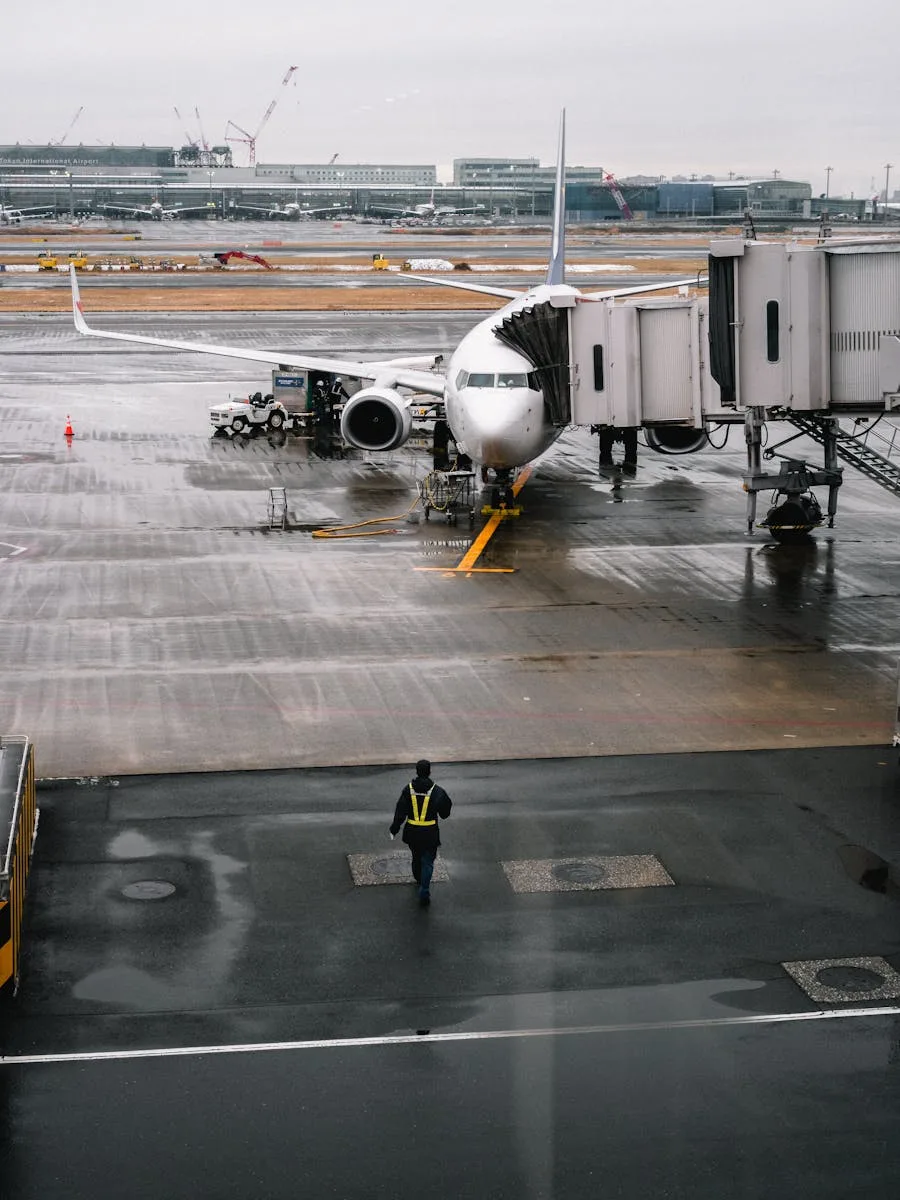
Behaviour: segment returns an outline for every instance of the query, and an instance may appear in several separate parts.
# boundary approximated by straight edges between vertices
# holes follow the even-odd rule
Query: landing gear
[[[490,488],[489,501],[482,509],[482,514],[488,516],[498,514],[503,517],[520,515],[521,511],[513,488],[514,472],[508,469],[493,470],[494,481]],[[482,481],[487,483],[487,470],[482,466]]]

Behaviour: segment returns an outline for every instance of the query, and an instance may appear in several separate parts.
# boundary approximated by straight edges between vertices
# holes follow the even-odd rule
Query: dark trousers
[[[410,847],[412,858],[412,873],[415,880],[419,885],[421,894],[429,894],[437,848]]]

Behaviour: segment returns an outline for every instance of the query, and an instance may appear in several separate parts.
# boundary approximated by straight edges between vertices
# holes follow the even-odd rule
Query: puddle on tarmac
[[[850,877],[857,883],[867,889],[881,894],[894,893],[898,891],[897,883],[892,876],[890,864],[879,856],[865,848],[854,844],[847,844],[838,848],[838,854],[842,864]]]

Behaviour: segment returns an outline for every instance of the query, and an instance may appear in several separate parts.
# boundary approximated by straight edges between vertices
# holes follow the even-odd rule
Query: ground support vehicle
[[[210,412],[210,422],[215,432],[241,433],[250,428],[279,430],[293,424],[294,416],[272,394],[264,395],[258,392],[244,399],[233,400],[211,407]]]

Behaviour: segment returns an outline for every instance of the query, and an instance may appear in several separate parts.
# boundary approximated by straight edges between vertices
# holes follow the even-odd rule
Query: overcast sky
[[[554,159],[558,109],[567,107],[569,164],[601,165],[617,174],[765,174],[810,180],[816,193],[825,189],[825,166],[832,165],[831,194],[865,194],[884,187],[885,163],[900,162],[897,49],[900,20],[898,0],[871,0],[864,6],[822,0],[752,0],[748,5],[696,0],[689,5],[650,0],[604,6],[593,0],[453,0],[451,4],[389,0],[308,4],[271,0],[257,7],[242,0],[124,3],[119,0],[49,0],[17,6],[3,19],[0,142],[59,140],[79,106],[85,106],[68,142],[179,145],[184,139],[172,105],[195,131],[194,106],[199,106],[209,143],[221,142],[229,117],[253,133],[273,96],[278,104],[258,142],[258,162],[327,162],[335,152],[346,162],[435,162],[445,176],[454,157],[489,155]],[[235,163],[246,164],[247,147],[236,144]],[[280,82],[291,64],[299,67],[287,88]],[[900,183],[900,164],[891,174],[891,191]]]

